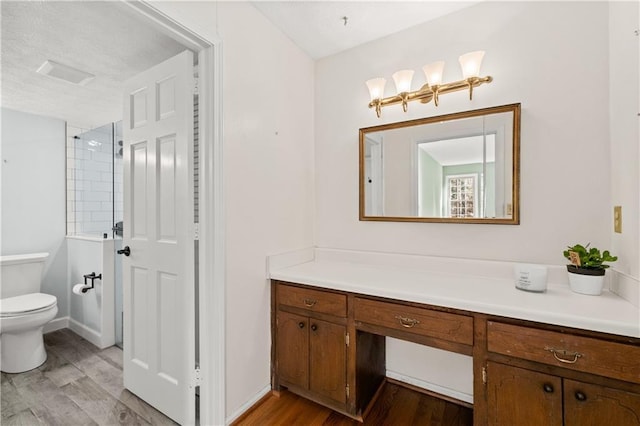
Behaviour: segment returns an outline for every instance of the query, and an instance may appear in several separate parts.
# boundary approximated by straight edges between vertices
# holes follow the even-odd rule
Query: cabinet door
[[[565,423],[568,426],[599,425],[622,425],[627,426],[640,425],[640,394],[632,393],[597,385],[584,383],[565,379],[564,385]]]
[[[562,378],[496,363],[489,362],[487,368],[487,389],[488,425],[549,426],[562,426],[563,422],[562,403]]]
[[[289,384],[296,385],[304,389],[309,389],[309,359],[308,355],[309,349],[309,319],[306,317],[279,311],[277,315],[277,348],[278,372],[280,380]]]
[[[310,390],[341,403],[346,403],[346,327],[311,318],[310,323],[310,348],[309,352],[310,360]]]

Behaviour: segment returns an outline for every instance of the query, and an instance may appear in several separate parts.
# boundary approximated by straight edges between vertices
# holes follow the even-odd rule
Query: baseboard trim
[[[104,346],[102,342],[102,338],[101,334],[71,318],[69,318],[69,324],[68,328],[70,329],[81,337],[98,347],[98,348],[103,349],[111,345]]]
[[[239,419],[244,415],[249,413],[253,409],[269,394],[272,386],[268,385],[264,388],[248,401],[227,417],[225,425],[229,425]]]
[[[416,378],[392,371],[388,370],[386,372],[386,376],[396,381],[408,384],[437,394],[446,396],[455,400],[464,402],[468,404],[473,404],[473,395],[464,393]]]
[[[62,317],[60,318],[56,318],[44,325],[43,329],[43,333],[47,333],[70,327],[69,326],[69,317]]]

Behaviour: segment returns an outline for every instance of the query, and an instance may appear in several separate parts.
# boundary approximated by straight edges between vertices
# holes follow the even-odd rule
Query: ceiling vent
[[[74,84],[83,86],[90,81],[95,78],[95,75],[61,64],[51,60],[46,60],[35,72],[69,82]]]

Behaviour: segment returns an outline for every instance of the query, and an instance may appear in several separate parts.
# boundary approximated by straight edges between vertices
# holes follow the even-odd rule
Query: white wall
[[[1,249],[3,255],[39,252],[47,252],[51,255],[47,258],[41,291],[57,297],[58,309],[57,318],[67,317],[69,312],[66,290],[66,266],[67,260],[65,239],[65,121],[1,108],[1,156],[2,160],[1,205]]]
[[[610,172],[608,134],[608,66],[606,60],[597,60],[608,56],[608,15],[606,3],[523,3],[502,2],[481,4],[317,62],[315,121],[316,134],[317,246],[327,247],[560,264],[564,262],[561,252],[568,243],[583,242],[606,247],[610,241]],[[522,102],[521,193],[522,218],[520,226],[358,222],[358,128],[379,124],[515,102]],[[476,49],[487,50],[482,75],[493,75],[494,82],[476,89],[471,103],[464,92],[443,96],[437,109],[432,105],[411,104],[406,114],[397,106],[384,109],[380,120],[367,107],[366,79],[383,75],[388,79],[387,96],[393,92],[391,75],[395,70],[405,68],[419,69],[426,63],[441,59],[446,61],[444,81],[461,79],[457,57],[461,54]],[[424,82],[424,76],[415,74],[414,89]]]
[[[315,96],[313,63],[249,4],[224,2],[157,2],[153,5],[206,38],[221,37],[224,51],[224,106],[225,194],[227,229],[227,416],[233,413],[269,383],[269,288],[264,275],[264,255],[311,245],[314,241],[311,229],[315,226],[315,245],[326,247],[562,264],[561,252],[567,244],[589,241],[604,248],[611,243],[611,173],[608,116],[608,61],[599,59],[608,57],[608,6],[604,3],[485,3],[315,63]],[[515,102],[522,102],[521,226],[508,226],[358,222],[358,159],[357,132],[360,127]],[[443,97],[437,111],[433,105],[410,105],[409,114],[399,113],[399,107],[384,109],[382,120],[366,107],[369,98],[363,81],[383,74],[389,81],[392,73],[401,68],[419,69],[426,63],[440,59],[446,60],[445,82],[460,78],[457,56],[475,49],[487,50],[482,73],[494,76],[494,83],[479,88],[472,103],[464,92]],[[397,350],[389,354],[390,365],[400,370],[412,358],[393,343]],[[450,369],[469,370],[466,359]],[[451,384],[464,393],[467,380]],[[569,181],[570,176],[580,176],[574,188]],[[414,88],[423,82],[417,72]]]
[[[322,247],[552,264],[563,264],[562,250],[569,244],[580,242],[607,248],[611,245],[611,172],[609,134],[608,40],[609,28],[607,3],[543,2],[484,2],[439,19],[321,60],[316,63],[315,93],[316,245]],[[358,222],[358,128],[516,102],[522,103],[521,160],[521,222],[520,226]],[[424,64],[445,59],[444,82],[461,79],[458,55],[478,49],[487,51],[481,74],[494,76],[494,82],[476,89],[471,103],[464,92],[442,96],[438,109],[433,105],[410,104],[408,113],[403,113],[400,106],[384,108],[380,120],[367,106],[369,98],[365,84],[367,79],[383,76],[388,79],[386,95],[393,93],[392,72],[407,68],[420,71]],[[424,369],[422,364],[442,365],[436,355],[416,355],[416,349],[406,342],[393,341],[388,344],[386,369],[465,394],[470,394],[471,372],[468,358],[450,359],[447,378],[437,374],[438,369]],[[416,72],[413,87],[417,88],[424,83],[424,74]]]
[[[223,52],[223,115],[224,183],[226,218],[226,287],[227,417],[231,415],[270,384],[270,286],[266,278],[266,255],[311,246],[313,242],[313,62],[251,5],[244,2],[156,2],[154,6],[203,36],[212,39],[221,37]]]
[[[66,287],[70,298],[69,328],[98,347],[103,348],[113,345],[115,341],[115,271],[114,260],[115,252],[113,239],[109,239],[69,236],[67,240],[68,262],[68,277]],[[73,285],[85,283],[83,275],[93,273],[97,275],[103,275],[101,279],[94,280],[94,288],[81,295],[72,293]],[[91,285],[91,280],[86,283]]]
[[[639,117],[640,109],[639,62],[639,38],[633,31],[640,29],[639,2],[611,2],[609,6],[610,37],[609,46],[611,103],[610,108],[611,170],[611,205],[622,205],[623,224],[621,234],[613,233],[613,226],[608,226],[612,236],[612,253],[619,255],[619,261],[614,265],[615,269],[636,279],[640,280],[640,177],[639,173],[640,153]],[[611,218],[613,214],[612,208],[609,213]]]

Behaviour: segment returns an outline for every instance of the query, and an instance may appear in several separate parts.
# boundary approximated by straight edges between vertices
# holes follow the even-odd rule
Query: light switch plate
[[[617,233],[622,233],[622,206],[614,206],[614,232]]]

